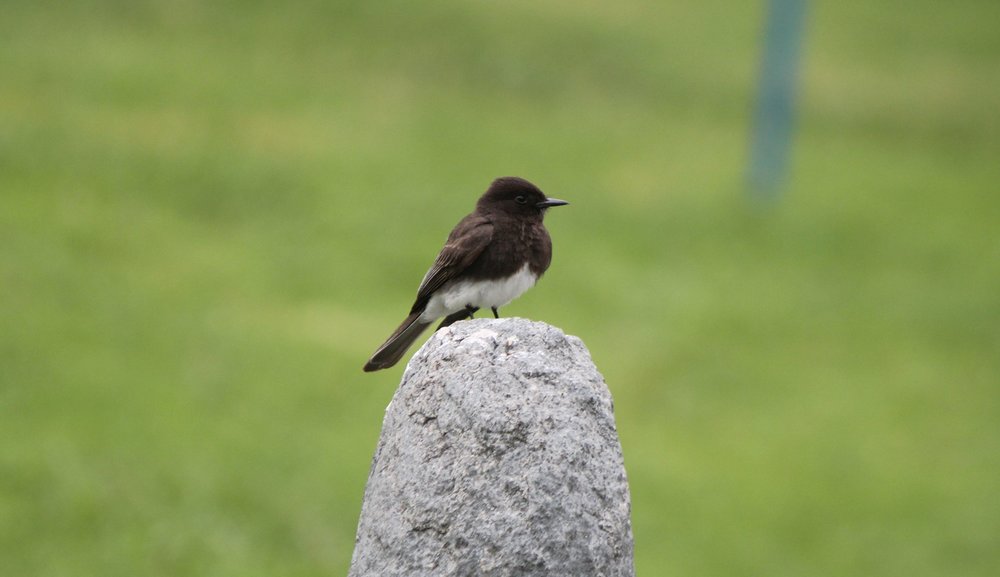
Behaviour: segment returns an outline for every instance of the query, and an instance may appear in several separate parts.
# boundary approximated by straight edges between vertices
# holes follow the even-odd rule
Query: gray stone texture
[[[510,318],[463,321],[437,332],[412,358],[386,413],[367,484],[349,576],[353,577],[430,576],[634,576],[629,494],[610,393],[581,340],[543,323]]]

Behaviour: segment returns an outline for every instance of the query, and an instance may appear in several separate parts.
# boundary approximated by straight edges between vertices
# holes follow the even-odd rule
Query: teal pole
[[[756,106],[754,115],[747,177],[749,193],[757,200],[772,201],[780,197],[785,182],[793,134],[796,99],[796,88],[807,0],[769,0],[763,50],[760,65]]]

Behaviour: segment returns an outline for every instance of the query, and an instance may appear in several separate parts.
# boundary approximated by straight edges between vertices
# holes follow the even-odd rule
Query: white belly
[[[537,280],[537,276],[531,272],[527,264],[507,280],[467,281],[458,282],[437,291],[431,298],[421,317],[422,321],[429,322],[466,308],[467,305],[485,309],[504,306],[533,286]]]

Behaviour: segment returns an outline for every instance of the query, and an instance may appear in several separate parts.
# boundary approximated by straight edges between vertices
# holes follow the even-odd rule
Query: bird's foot
[[[498,319],[500,318],[498,312],[498,308],[494,306],[495,307],[491,307],[491,309],[493,313],[495,318]]]
[[[439,325],[436,330],[439,330],[456,322],[467,319],[472,318],[474,313],[479,309],[468,304],[466,307],[446,316],[442,322]]]

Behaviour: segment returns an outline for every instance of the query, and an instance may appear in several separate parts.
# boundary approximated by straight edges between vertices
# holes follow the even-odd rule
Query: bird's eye
[[[526,204],[527,200],[525,196],[516,196],[515,201],[519,204]]]

